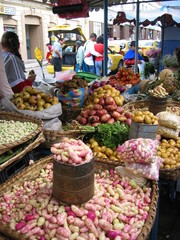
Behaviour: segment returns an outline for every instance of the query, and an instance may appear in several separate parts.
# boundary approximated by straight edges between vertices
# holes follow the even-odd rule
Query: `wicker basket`
[[[149,101],[143,101],[142,100],[138,101],[130,102],[124,105],[123,107],[125,111],[129,111],[132,112],[138,110],[148,110],[149,108]],[[166,110],[170,112],[174,113],[174,109],[176,111],[177,115],[180,115],[180,103],[176,101],[174,101],[168,100],[167,104],[167,108]]]
[[[10,191],[12,187],[14,184],[19,185],[23,183],[25,179],[33,179],[37,177],[41,169],[48,163],[53,161],[53,158],[54,157],[50,156],[45,158],[39,160],[39,161],[25,169],[20,172],[12,178],[7,181],[6,183],[1,186],[0,187],[0,193],[2,194],[5,192]],[[151,184],[152,190],[152,196],[148,218],[145,223],[137,239],[138,240],[143,240],[148,239],[151,229],[154,223],[155,218],[158,199],[158,187],[157,182],[151,181],[148,182]],[[7,226],[0,224],[0,232],[16,240],[24,240],[24,237],[20,234],[19,233],[12,230]],[[114,164],[104,163],[97,162],[96,161],[95,166],[96,171],[107,169],[111,169],[114,168]]]
[[[42,131],[43,123],[40,119],[36,118],[30,116],[17,113],[4,111],[0,111],[0,120],[11,120],[23,122],[30,122],[34,123],[38,125],[37,129],[30,134],[17,141],[16,141],[9,143],[0,145],[0,154],[4,153],[5,152],[14,147],[26,142],[36,136]]]
[[[160,178],[170,180],[177,181],[180,174],[180,167],[176,168],[170,169],[160,169],[159,176]]]
[[[53,145],[52,144],[56,143],[61,142],[64,137],[78,139],[83,139],[84,135],[88,132],[86,131],[72,130],[66,131],[62,131],[48,130],[44,130],[43,133],[45,137],[45,141],[44,145],[43,143],[44,147],[49,148]]]
[[[2,164],[0,164],[0,172],[12,163],[18,160],[34,149],[39,146],[39,145],[45,141],[45,139],[43,134],[42,131],[32,143],[31,143],[26,147],[18,154]]]
[[[66,106],[62,105],[62,113],[59,118],[62,122],[64,124],[68,123],[69,121],[74,120],[78,117],[81,112],[82,108],[78,107],[71,108]]]

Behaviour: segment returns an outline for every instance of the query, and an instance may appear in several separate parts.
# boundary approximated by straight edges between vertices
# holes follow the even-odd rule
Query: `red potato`
[[[93,107],[93,109],[97,110],[101,110],[103,108],[102,105],[98,104],[95,104]]]
[[[132,120],[129,118],[127,118],[125,122],[129,127],[130,127]]]
[[[92,109],[90,110],[89,111],[89,116],[97,115],[96,114],[96,110]]]
[[[126,118],[131,118],[132,117],[132,113],[128,112],[124,112],[126,113],[124,114]]]
[[[88,119],[88,122],[91,124],[99,122],[100,118],[98,116],[92,115],[94,116],[90,116]]]
[[[111,115],[114,119],[118,119],[122,116],[121,115],[119,112],[115,111],[114,110],[111,114]]]
[[[107,122],[107,123],[112,124],[116,121],[115,120],[114,118],[110,118]]]
[[[117,109],[117,105],[115,104],[111,105],[105,105],[104,108],[108,111],[115,111]]]
[[[81,111],[80,115],[85,118],[88,118],[89,114],[89,110],[84,110],[82,111]]]
[[[98,104],[103,105],[104,105],[105,101],[104,98],[100,98]]]
[[[100,119],[100,120],[102,123],[106,123],[111,117],[111,115],[107,113],[108,114],[103,115]]]
[[[98,110],[96,111],[96,115],[99,117],[103,116],[105,114],[103,110],[102,108],[102,110]],[[106,111],[106,113],[107,113],[107,112]]]
[[[124,113],[124,108],[120,106],[118,106],[116,110],[118,112],[121,114]]]
[[[87,123],[87,119],[79,115],[76,120],[81,124],[84,125],[88,124]]]
[[[105,98],[105,105],[111,105],[115,104],[115,102],[113,98],[109,96],[110,97]]]

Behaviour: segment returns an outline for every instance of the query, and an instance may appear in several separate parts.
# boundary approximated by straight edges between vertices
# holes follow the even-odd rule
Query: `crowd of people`
[[[21,56],[20,51],[20,43],[19,38],[17,34],[13,32],[5,32],[2,36],[1,40],[0,49],[0,73],[1,79],[0,98],[14,93],[18,93],[22,91],[25,86],[32,86],[34,81],[36,77],[35,73],[27,76],[24,62]],[[84,44],[79,40],[76,41],[76,61],[75,70],[76,72],[81,71],[90,72],[99,76],[103,76],[103,70],[104,48],[104,39],[103,35],[98,36],[94,33],[92,33],[89,38]],[[64,38],[61,38],[51,46],[47,45],[48,49],[51,54],[55,72],[60,72],[62,69],[62,59],[63,53],[62,46],[64,42]],[[125,54],[124,59],[124,64],[128,66],[134,65],[135,61],[135,52],[136,44],[133,40],[130,45],[129,51]],[[144,67],[145,63],[143,58],[138,52],[138,65],[140,74]],[[175,49],[175,52],[180,65],[180,47]]]

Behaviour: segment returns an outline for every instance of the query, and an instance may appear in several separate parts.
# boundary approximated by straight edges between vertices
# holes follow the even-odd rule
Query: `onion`
[[[95,220],[96,216],[95,212],[93,211],[89,211],[87,215],[87,217],[93,221]]]

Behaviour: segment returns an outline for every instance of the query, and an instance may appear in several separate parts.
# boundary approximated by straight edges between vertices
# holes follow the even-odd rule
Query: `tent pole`
[[[136,30],[135,34],[136,32],[135,39],[136,43],[135,50],[135,72],[138,72],[138,47],[139,31],[139,4],[140,6],[139,0],[137,0],[136,9]]]
[[[107,74],[107,70],[108,54],[108,43],[107,45],[108,41],[108,19],[107,21],[108,17],[108,0],[104,0],[104,57],[103,66],[104,72],[104,76],[105,76],[109,75]]]

